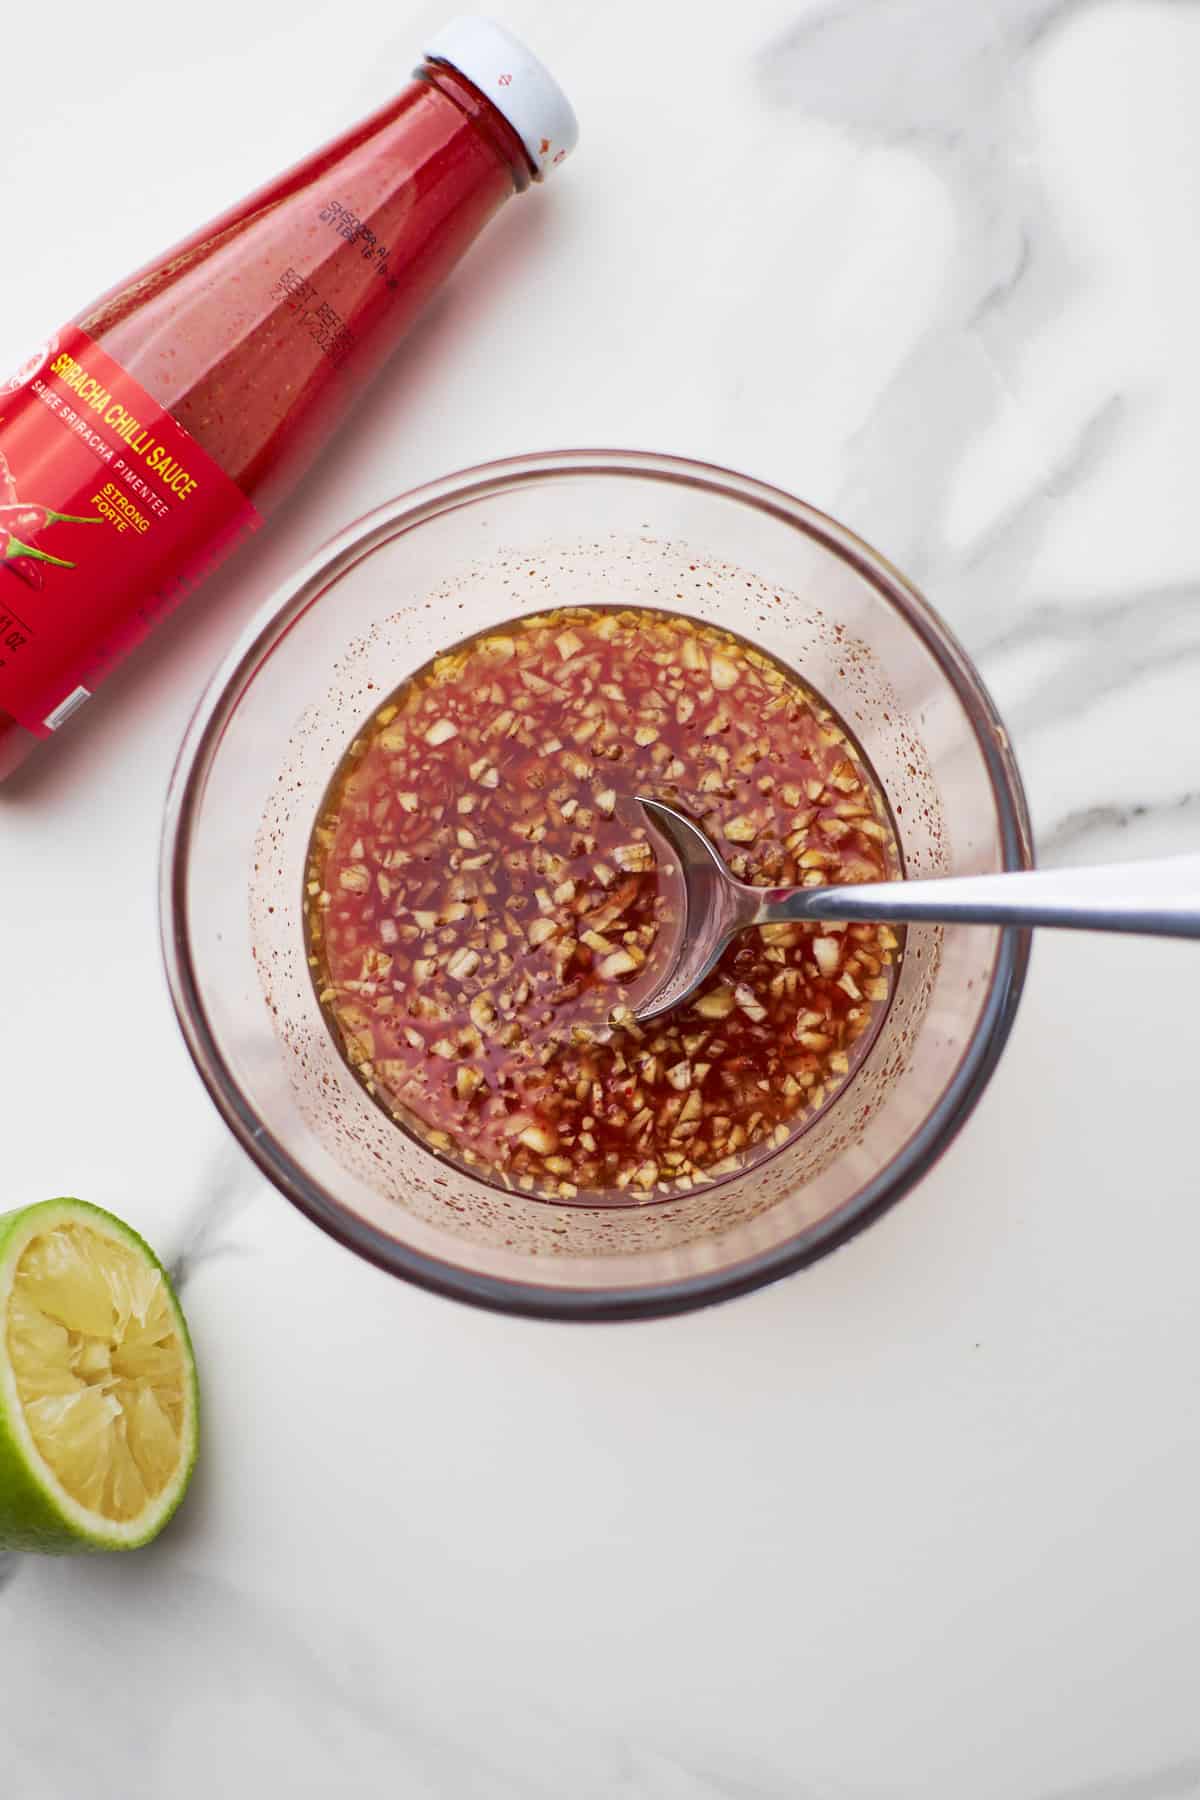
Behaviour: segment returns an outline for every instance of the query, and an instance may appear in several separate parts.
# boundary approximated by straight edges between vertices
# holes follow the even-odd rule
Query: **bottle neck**
[[[453,103],[478,132],[500,161],[508,167],[517,193],[525,191],[536,173],[534,165],[519,135],[489,99],[452,65],[436,60],[422,62],[414,72],[414,78],[435,88]]]

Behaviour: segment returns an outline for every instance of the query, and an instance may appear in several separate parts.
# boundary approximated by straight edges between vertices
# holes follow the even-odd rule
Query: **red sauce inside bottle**
[[[110,292],[77,318],[80,326],[182,424],[259,508],[268,511],[296,483],[362,388],[372,379],[423,306],[506,198],[526,188],[534,170],[520,139],[496,108],[459,72],[442,63],[426,63],[396,99]],[[38,739],[0,710],[0,779],[22,760]]]

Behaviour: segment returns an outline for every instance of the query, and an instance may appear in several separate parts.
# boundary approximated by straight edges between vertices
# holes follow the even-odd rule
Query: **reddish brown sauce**
[[[804,1129],[851,1074],[886,1010],[900,943],[887,926],[786,925],[744,933],[698,996],[645,1028],[631,1014],[670,949],[677,899],[670,861],[660,863],[635,795],[665,799],[701,824],[739,878],[763,886],[877,880],[900,872],[893,827],[876,780],[840,721],[797,677],[743,640],[679,616],[644,610],[570,608],[512,623],[445,654],[396,692],[349,748],[313,830],[305,893],[310,957],[321,1003],[345,1056],[375,1099],[440,1153],[491,1179],[550,1198],[657,1198],[730,1173]]]

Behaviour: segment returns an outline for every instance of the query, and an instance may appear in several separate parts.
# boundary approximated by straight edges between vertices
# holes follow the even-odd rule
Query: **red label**
[[[0,384],[0,708],[40,737],[57,729],[162,616],[174,608],[262,519],[240,489],[184,429],[92,339],[72,325],[48,344],[9,382]]]

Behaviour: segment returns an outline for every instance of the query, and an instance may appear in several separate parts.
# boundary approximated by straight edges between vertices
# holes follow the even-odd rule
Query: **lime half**
[[[141,1237],[111,1214],[76,1199],[57,1199],[0,1215],[0,1547],[56,1553],[136,1548],[155,1536],[178,1506],[191,1474],[197,1447],[198,1399],[193,1354],[184,1318],[162,1266]]]

